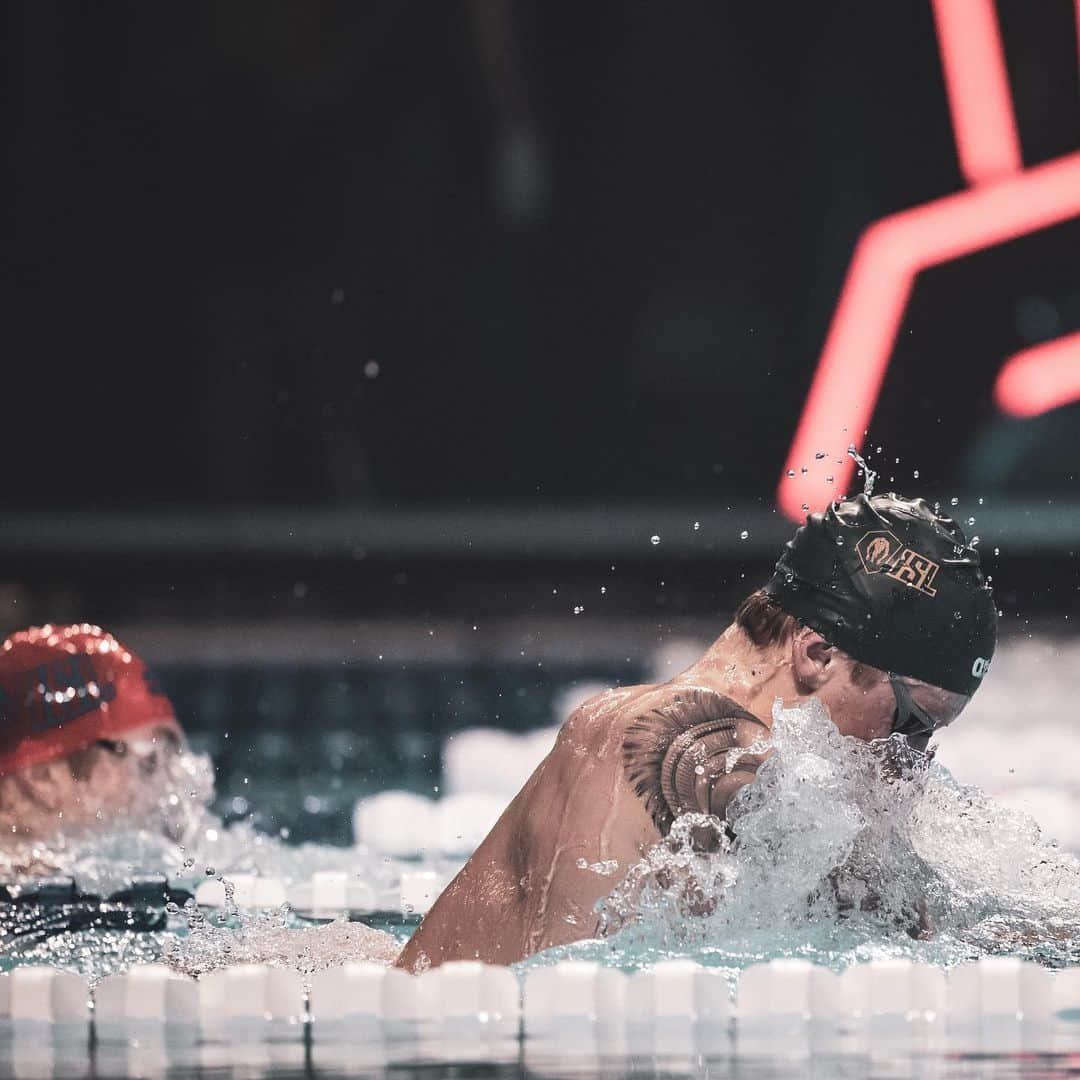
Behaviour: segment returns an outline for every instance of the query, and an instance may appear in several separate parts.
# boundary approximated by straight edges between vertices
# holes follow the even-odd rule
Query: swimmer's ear
[[[796,684],[800,691],[806,693],[814,693],[824,685],[836,670],[837,651],[831,646],[816,632],[803,626],[793,636],[791,642],[793,672]]]

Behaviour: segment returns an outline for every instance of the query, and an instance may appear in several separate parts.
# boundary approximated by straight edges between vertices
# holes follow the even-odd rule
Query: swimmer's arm
[[[522,828],[523,816],[546,765],[547,758],[533,774],[462,869],[447,886],[429,910],[397,959],[396,966],[415,973],[454,960],[477,960],[491,964],[510,964],[522,959],[525,932],[520,892],[521,864],[528,862],[528,832]]]

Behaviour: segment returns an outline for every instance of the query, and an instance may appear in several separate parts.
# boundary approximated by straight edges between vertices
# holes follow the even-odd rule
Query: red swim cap
[[[152,723],[182,731],[169,700],[142,661],[107,632],[87,623],[64,627],[44,626],[21,631],[6,639],[0,649],[0,777],[38,763],[62,758],[95,742]]]

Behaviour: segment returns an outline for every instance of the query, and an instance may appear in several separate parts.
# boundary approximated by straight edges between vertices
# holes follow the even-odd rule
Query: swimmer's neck
[[[755,644],[740,627],[732,623],[697,662],[678,677],[678,681],[685,681],[712,689],[729,697],[755,716],[767,727],[771,727],[773,707],[778,697],[787,706],[806,700],[806,696],[799,691],[793,674],[790,651],[784,644],[762,647]]]

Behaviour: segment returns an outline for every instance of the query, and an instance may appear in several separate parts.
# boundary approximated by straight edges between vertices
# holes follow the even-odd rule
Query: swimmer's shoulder
[[[685,812],[700,812],[723,818],[734,794],[753,779],[759,766],[769,754],[768,727],[733,699],[711,688],[680,681],[664,685],[634,702],[633,714],[625,730],[622,751],[625,775],[661,833],[666,836],[675,817]]]
[[[556,745],[568,750],[593,750],[608,740],[617,726],[620,731],[619,722],[632,714],[634,704],[657,688],[653,683],[632,686],[611,688],[594,695],[579,704],[559,729]]]

